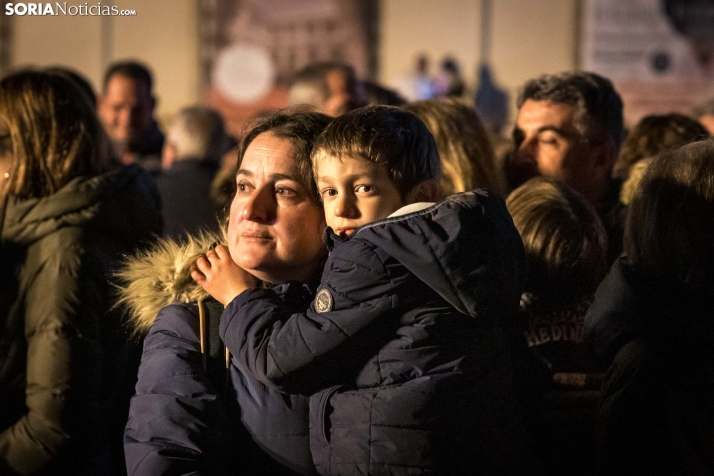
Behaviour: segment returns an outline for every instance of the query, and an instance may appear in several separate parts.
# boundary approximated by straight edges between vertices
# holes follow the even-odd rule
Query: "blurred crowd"
[[[714,138],[714,100],[686,114],[651,115],[625,125],[621,98],[608,78],[582,71],[543,75],[521,85],[512,137],[501,136],[506,122],[478,116],[490,98],[487,88],[469,97],[457,61],[446,57],[433,78],[423,57],[407,91],[396,91],[357,76],[352,66],[337,62],[311,64],[295,73],[289,86],[289,109],[260,112],[237,138],[228,133],[220,113],[204,105],[187,105],[161,130],[155,116],[156,97],[151,69],[136,61],[111,64],[97,92],[80,73],[60,67],[18,71],[0,79],[0,475],[9,474],[545,474],[549,475],[714,474]]]

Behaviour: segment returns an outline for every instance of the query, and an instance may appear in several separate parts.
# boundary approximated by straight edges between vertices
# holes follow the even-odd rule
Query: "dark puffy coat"
[[[137,166],[129,166],[96,177],[75,179],[50,197],[23,200],[8,196],[1,230],[2,254],[10,253],[17,268],[16,294],[9,312],[0,316],[0,421],[0,468],[7,467],[20,474],[30,474],[43,470],[50,474],[73,474],[83,468],[100,438],[97,432],[108,425],[100,406],[116,388],[109,382],[108,375],[115,379],[119,371],[115,358],[121,354],[118,322],[112,320],[109,277],[116,260],[162,230],[157,190],[152,179]]]
[[[122,299],[131,309],[138,332],[147,332],[135,395],[132,399],[124,440],[127,467],[129,475],[178,474],[241,474],[252,475],[315,474],[309,446],[308,396],[282,394],[233,367],[230,376],[236,391],[229,402],[203,368],[200,346],[198,313],[195,301],[210,298],[187,274],[191,261],[199,253],[207,250],[223,238],[216,235],[199,235],[179,244],[170,240],[163,240],[153,249],[128,261],[122,276],[129,285],[122,289]],[[308,306],[314,294],[307,287],[293,284],[280,286],[273,292],[287,308],[296,312]]]
[[[600,370],[584,341],[584,316],[592,301],[590,296],[581,297],[568,302],[555,304],[530,293],[524,293],[521,299],[521,309],[519,313],[519,322],[521,331],[531,351],[545,362],[552,373],[564,372],[571,373],[593,373]]]
[[[603,475],[635,474],[660,475],[689,474],[714,474],[714,308],[711,304],[711,297],[698,296],[678,289],[631,265],[625,257],[620,257],[597,291],[594,302],[586,316],[586,339],[601,360],[609,366],[602,390],[599,419],[598,472]]]
[[[524,270],[524,253],[521,240],[501,200],[482,190],[455,195],[441,203],[416,212],[365,225],[343,243],[332,235],[330,254],[315,301],[306,312],[293,314],[270,289],[246,290],[227,306],[221,321],[221,335],[234,356],[233,364],[266,384],[286,391],[313,394],[310,400],[311,451],[320,474],[518,474],[525,455],[518,412],[512,396],[510,358],[501,324],[514,317],[519,301]]]

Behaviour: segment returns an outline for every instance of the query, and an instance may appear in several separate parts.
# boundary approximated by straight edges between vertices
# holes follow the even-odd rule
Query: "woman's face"
[[[233,261],[260,279],[273,283],[292,281],[305,282],[314,275],[326,252],[321,237],[325,225],[324,212],[309,199],[308,192],[301,184],[294,158],[294,148],[290,141],[266,132],[256,136],[247,149],[237,174],[237,192],[231,205],[228,235],[228,245]]]
[[[9,179],[9,173],[12,162],[12,145],[10,133],[7,123],[0,116],[0,189],[2,189],[2,181]]]

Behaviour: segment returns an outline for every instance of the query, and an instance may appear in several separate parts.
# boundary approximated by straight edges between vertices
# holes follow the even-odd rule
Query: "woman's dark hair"
[[[86,93],[91,105],[96,109],[97,103],[96,93],[88,79],[81,74],[74,70],[63,66],[53,66],[55,67],[46,68],[44,71],[51,74],[58,74],[66,77],[70,79]]]
[[[614,168],[613,174],[617,177],[627,179],[630,169],[640,160],[654,157],[667,149],[680,147],[686,144],[709,137],[708,131],[697,121],[685,115],[673,113],[664,115],[650,115],[643,118],[637,124],[627,135]]]
[[[417,185],[424,180],[435,179],[438,183],[440,176],[440,165],[438,151],[433,137],[426,126],[415,114],[390,106],[367,106],[347,113],[334,119],[315,143],[312,155],[313,161],[321,154],[327,154],[334,157],[362,157],[374,163],[385,166],[391,181],[403,198]]]
[[[630,204],[625,230],[624,249],[633,263],[658,276],[685,289],[714,295],[714,139],[708,139],[689,144],[675,150],[666,151],[654,159],[647,169]]]
[[[109,169],[111,157],[109,141],[84,91],[64,75],[35,71],[23,71],[8,76],[0,81],[0,118],[7,128],[11,146],[11,163],[8,179],[4,181],[0,192],[24,198],[48,196],[55,193],[72,179],[79,176],[95,176]]]
[[[258,135],[269,132],[280,138],[289,140],[294,147],[295,161],[301,184],[308,192],[309,199],[322,209],[322,203],[313,177],[310,156],[313,146],[317,138],[333,119],[325,114],[291,109],[287,109],[261,115],[249,124],[250,130],[245,134],[238,150],[238,160],[237,164],[239,169],[246,151],[249,146]]]
[[[593,207],[578,193],[563,183],[547,177],[535,177],[515,190],[507,198],[506,205],[521,236],[525,248],[529,270],[526,291],[565,303],[592,294],[606,273],[607,235],[604,226]]]

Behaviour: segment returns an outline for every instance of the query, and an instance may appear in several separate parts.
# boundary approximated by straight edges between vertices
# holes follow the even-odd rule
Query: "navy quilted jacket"
[[[271,289],[248,289],[231,302],[222,316],[220,334],[233,354],[233,365],[269,386],[288,392],[310,395],[310,447],[318,471],[323,474],[517,474],[524,470],[525,448],[518,412],[511,391],[510,357],[504,331],[518,307],[525,268],[523,245],[502,200],[481,189],[457,195],[423,210],[365,225],[343,243],[333,236],[329,241],[330,253],[315,302],[304,312],[293,314]]]
[[[210,474],[270,475],[315,474],[309,448],[308,417],[308,398],[297,394],[289,395],[270,388],[236,368],[231,369],[233,383],[236,389],[233,401],[227,401],[219,395],[215,379],[210,379],[204,369],[200,347],[198,309],[196,303],[175,303],[161,308],[145,339],[135,396],[131,400],[130,414],[123,439],[128,475],[149,475],[162,474],[181,475]],[[309,304],[312,294],[305,286],[291,284],[275,288],[274,294],[282,299],[287,308],[303,308]]]

